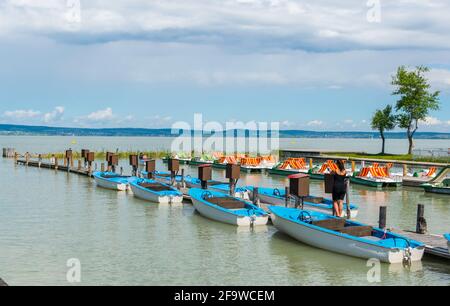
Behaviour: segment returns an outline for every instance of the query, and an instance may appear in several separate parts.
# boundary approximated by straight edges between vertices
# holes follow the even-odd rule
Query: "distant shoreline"
[[[36,126],[12,125],[0,124],[0,136],[56,136],[79,137],[170,137],[178,137],[183,132],[179,130],[177,134],[172,134],[172,130],[168,128],[162,129],[126,128],[104,128],[100,129],[86,128],[74,128],[58,127]],[[295,130],[281,130],[279,133],[279,138],[326,138],[371,139],[379,139],[379,133],[374,131],[366,132],[338,131],[317,131]],[[445,140],[450,140],[450,133],[426,132],[417,132],[414,139]],[[386,134],[386,139],[406,139],[406,132],[392,132]],[[236,136],[239,134],[248,137],[263,137],[267,135],[256,135],[247,131],[239,130],[229,131]],[[212,134],[204,134],[203,137],[208,137]],[[194,131],[186,131],[183,133],[189,133]]]

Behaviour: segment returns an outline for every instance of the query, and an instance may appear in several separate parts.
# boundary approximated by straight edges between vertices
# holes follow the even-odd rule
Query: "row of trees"
[[[392,95],[400,96],[396,103],[395,108],[396,113],[391,105],[387,105],[384,109],[377,110],[373,116],[371,123],[372,129],[379,131],[382,139],[382,154],[385,154],[385,132],[393,129],[397,126],[406,130],[409,145],[408,154],[412,154],[414,136],[419,127],[420,121],[424,121],[431,111],[439,110],[439,91],[433,92],[429,83],[424,74],[429,71],[429,68],[422,66],[417,67],[413,70],[408,70],[404,65],[398,68],[396,75],[393,76],[392,81],[394,88]]]

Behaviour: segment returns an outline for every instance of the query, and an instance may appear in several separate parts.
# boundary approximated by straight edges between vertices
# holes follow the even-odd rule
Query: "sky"
[[[376,109],[395,103],[398,97],[392,96],[391,78],[400,64],[412,67],[424,64],[432,69],[427,75],[434,90],[440,90],[441,110],[432,113],[420,126],[420,131],[450,132],[450,2],[446,0],[349,0],[343,1],[321,0],[104,0],[0,0],[0,123],[76,127],[133,127],[156,128],[169,127],[176,121],[193,122],[194,113],[201,113],[205,121],[281,122],[281,129],[368,131],[370,119]]]

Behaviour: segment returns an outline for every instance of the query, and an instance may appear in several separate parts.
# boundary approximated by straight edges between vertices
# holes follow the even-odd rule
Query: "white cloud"
[[[430,116],[429,116],[423,121],[421,121],[421,123],[427,126],[434,126],[443,124],[443,122],[437,118]]]
[[[46,123],[51,123],[56,122],[62,120],[62,118],[64,114],[65,109],[61,106],[57,106],[53,111],[45,114],[44,115],[43,121]]]
[[[111,120],[115,119],[115,115],[113,113],[112,108],[109,107],[103,110],[100,110],[93,112],[86,116],[86,118],[88,121],[97,122],[112,121]]]
[[[309,126],[322,126],[324,124],[323,121],[317,120],[312,120],[314,121],[310,121],[306,124]]]
[[[5,111],[3,116],[11,119],[28,119],[35,118],[41,115],[41,113],[40,111],[28,110],[16,110],[12,111]]]

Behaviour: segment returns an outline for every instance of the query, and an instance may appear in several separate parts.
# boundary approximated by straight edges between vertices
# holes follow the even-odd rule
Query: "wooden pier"
[[[418,241],[426,245],[425,253],[434,256],[439,257],[443,259],[450,260],[450,254],[448,250],[447,243],[446,239],[442,236],[430,234],[418,234],[412,231],[393,230],[394,232],[404,236],[412,240]]]
[[[15,162],[19,165],[22,165],[32,167],[48,169],[58,171],[71,173],[84,176],[91,177],[92,177],[92,172],[87,169],[83,167],[75,167],[73,168],[66,165],[67,166],[60,166],[56,163],[50,163],[46,162],[34,161],[23,159],[19,159]]]
[[[390,231],[401,235],[409,239],[417,241],[425,245],[425,254],[433,256],[438,257],[445,260],[450,260],[450,255],[447,244],[447,240],[441,235],[436,235],[427,233],[427,223],[425,217],[425,206],[421,204],[418,204],[416,227],[416,231],[394,229],[390,229]],[[387,206],[380,206],[379,222],[378,227],[382,229],[386,228],[386,222]]]

